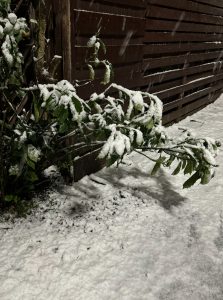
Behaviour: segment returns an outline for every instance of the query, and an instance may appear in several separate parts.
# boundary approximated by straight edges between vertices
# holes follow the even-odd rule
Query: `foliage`
[[[2,88],[3,83],[5,86],[10,85],[20,85],[22,76],[22,69],[23,57],[19,50],[18,44],[24,37],[28,33],[28,28],[26,22],[24,18],[19,18],[13,13],[8,13],[7,17],[4,18],[3,15],[5,15],[5,8],[7,5],[7,1],[0,4],[2,7],[3,5],[2,16],[0,19],[0,40],[1,50],[0,65],[1,69],[0,78],[0,84]]]
[[[96,35],[92,36],[89,40],[87,44],[88,49],[86,63],[88,67],[90,72],[89,75],[90,80],[94,80],[95,78],[95,68],[99,67],[101,64],[105,69],[104,77],[101,83],[105,85],[110,83],[110,82],[113,77],[113,71],[112,64],[107,60],[106,59],[102,60],[99,59],[99,52],[101,49],[104,55],[106,54],[106,47],[102,40],[98,37],[100,33],[100,28]]]
[[[16,149],[16,134],[13,129],[12,123],[15,116],[19,126],[24,127],[22,116],[17,114],[13,105],[12,104],[11,99],[20,98],[24,98],[24,93],[19,89],[23,83],[22,69],[23,57],[19,50],[19,43],[28,33],[28,28],[25,19],[19,18],[13,13],[9,12],[9,7],[10,1],[5,0],[0,2],[0,65],[1,69],[0,78],[0,99],[1,103],[0,120],[0,138],[1,142],[0,147],[0,197],[8,201],[12,199],[16,201],[19,198],[15,195],[5,195],[5,190],[13,190],[14,180],[11,182],[11,174],[15,171],[11,165],[14,161],[18,161],[19,157],[24,155],[22,149]],[[20,190],[22,187],[20,184]]]
[[[41,182],[44,170],[52,164],[57,165],[61,171],[72,168],[75,157],[85,155],[87,147],[94,146],[99,153],[98,159],[106,159],[108,165],[121,163],[125,155],[135,151],[155,162],[152,174],[156,173],[161,166],[170,167],[175,161],[178,165],[173,173],[175,175],[182,171],[190,177],[184,184],[185,189],[191,186],[199,179],[202,185],[208,183],[213,176],[216,165],[215,158],[220,143],[210,138],[197,138],[187,131],[182,132],[179,138],[167,136],[166,130],[162,125],[162,103],[156,96],[138,91],[133,91],[113,83],[100,94],[93,93],[89,100],[85,101],[78,96],[75,87],[67,81],[63,80],[55,84],[38,84],[28,87],[23,86],[22,66],[23,58],[19,50],[19,42],[28,35],[28,28],[24,19],[18,19],[15,14],[6,12],[9,2],[5,1],[0,3],[0,61],[3,72],[1,73],[0,96],[4,108],[0,114],[0,136],[1,140],[0,149],[0,193],[1,200],[6,202],[17,201],[33,192]],[[96,35],[90,39],[88,46],[93,52],[88,61],[93,78],[94,68],[101,64],[105,66],[104,84],[109,83],[111,76],[111,64],[107,61],[99,61],[98,55],[99,48],[106,49],[103,43]],[[71,145],[66,145],[66,139],[72,135],[76,141]],[[21,109],[22,105],[28,99],[31,103],[28,110]]]

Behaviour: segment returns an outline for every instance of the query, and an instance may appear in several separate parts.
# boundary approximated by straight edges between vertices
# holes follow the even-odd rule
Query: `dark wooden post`
[[[59,0],[61,9],[57,14],[61,14],[61,29],[62,33],[61,38],[62,38],[61,42],[63,46],[62,48],[63,66],[63,78],[68,80],[71,81],[71,69],[72,65],[71,60],[71,19],[70,4],[70,0]]]

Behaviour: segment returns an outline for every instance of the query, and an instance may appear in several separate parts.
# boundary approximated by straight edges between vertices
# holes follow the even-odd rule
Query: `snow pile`
[[[222,183],[223,171],[220,167],[215,178],[206,186],[197,185],[188,190],[182,190],[183,176],[171,176],[169,171],[161,170],[159,174],[153,177],[149,175],[153,164],[135,153],[129,156],[124,165],[117,168],[104,169],[96,174],[84,178],[70,187],[66,187],[57,182],[54,190],[45,195],[46,201],[40,202],[38,207],[31,216],[23,220],[18,220],[13,223],[5,220],[0,225],[0,300],[60,300],[165,300],[223,300],[223,206],[222,199],[223,187]],[[180,127],[186,127],[205,136],[210,136],[223,141],[222,125],[223,100],[222,96],[216,103],[180,123]],[[223,165],[223,153],[221,149],[216,163]],[[171,133],[176,133],[176,125],[167,129]]]

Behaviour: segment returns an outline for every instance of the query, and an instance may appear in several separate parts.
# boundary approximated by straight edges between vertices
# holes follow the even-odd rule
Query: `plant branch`
[[[133,151],[145,157],[154,162],[158,161],[157,160],[150,157],[142,152],[141,152],[136,149],[133,150]]]

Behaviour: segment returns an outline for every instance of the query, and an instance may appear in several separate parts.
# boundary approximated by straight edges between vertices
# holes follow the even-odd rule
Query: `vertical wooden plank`
[[[72,66],[71,57],[71,17],[70,0],[60,0],[60,5],[61,11],[58,12],[58,14],[61,14],[61,29],[62,33],[61,40],[62,46],[63,66],[63,78],[69,81],[71,81],[71,70]]]
[[[62,39],[62,35],[61,20],[62,18],[60,14],[58,14],[58,11],[60,11],[60,0],[53,0],[55,1],[51,1],[53,6],[53,19],[54,27],[53,31],[54,37],[54,51],[56,55],[62,55],[62,45],[61,41]]]

